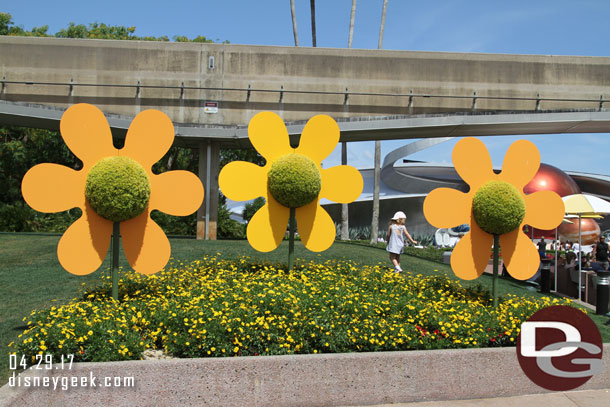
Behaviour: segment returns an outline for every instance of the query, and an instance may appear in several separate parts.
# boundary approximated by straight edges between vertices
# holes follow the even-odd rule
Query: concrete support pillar
[[[340,240],[349,240],[349,221],[348,223],[349,215],[348,204],[342,204],[341,207],[342,208],[341,213],[341,231]],[[347,142],[341,142],[341,165],[347,165]]]
[[[199,177],[204,186],[205,196],[202,205],[197,212],[197,239],[216,240],[217,236],[218,206],[219,190],[218,183],[220,152],[218,143],[211,140],[206,140],[199,143]]]
[[[376,244],[378,239],[379,217],[379,200],[380,178],[380,162],[381,152],[380,141],[376,139],[375,143],[374,168],[374,183],[373,204],[373,208],[371,228],[371,237],[370,244]]]

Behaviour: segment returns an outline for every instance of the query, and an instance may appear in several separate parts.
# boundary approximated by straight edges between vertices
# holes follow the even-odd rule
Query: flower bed
[[[32,312],[27,322],[28,327],[11,348],[13,352],[34,359],[34,354],[75,355],[74,361],[101,361],[139,359],[145,349],[162,349],[175,357],[189,357],[351,352],[500,346],[514,345],[521,323],[539,308],[554,304],[568,304],[569,300],[520,298],[512,297],[502,299],[497,309],[489,308],[489,294],[481,289],[465,289],[457,282],[442,276],[425,277],[409,273],[393,274],[384,266],[360,266],[348,261],[300,264],[292,273],[276,265],[253,262],[245,258],[229,261],[208,257],[189,264],[174,261],[158,274],[150,276],[133,273],[125,273],[120,282],[120,303],[109,300],[110,282],[107,278],[100,287],[87,290],[67,305]]]

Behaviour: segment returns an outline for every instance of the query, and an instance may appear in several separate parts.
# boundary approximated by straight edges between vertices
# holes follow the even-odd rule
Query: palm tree
[[[388,0],[384,0],[383,4],[381,21],[379,38],[378,45],[378,49],[382,49],[383,37],[384,30],[385,24],[386,13],[387,5]]]
[[[298,42],[297,25],[296,20],[295,9],[294,0],[290,0],[291,7],[292,21],[294,38],[295,46],[299,46]]]
[[[379,222],[379,199],[380,177],[380,141],[376,139],[375,143],[374,174],[373,208],[372,222],[371,227],[371,237],[370,244],[377,244]],[[378,49],[382,49],[384,26],[385,28],[385,21],[387,5],[388,0],[384,0],[383,4],[381,21],[378,45]]]
[[[352,4],[350,20],[349,31],[348,48],[351,48],[352,46],[353,33],[355,16],[356,6],[356,4],[357,0],[352,0]]]
[[[312,46],[316,48],[316,36],[315,15],[315,0],[310,0],[311,18],[312,38]]]
[[[348,204],[341,204],[341,233],[340,240],[349,240],[349,213]],[[348,48],[351,48],[352,44],[354,23],[355,18],[356,2],[358,0],[352,0],[352,7],[351,11],[349,31]],[[347,142],[343,141],[341,145],[341,165],[347,165]]]

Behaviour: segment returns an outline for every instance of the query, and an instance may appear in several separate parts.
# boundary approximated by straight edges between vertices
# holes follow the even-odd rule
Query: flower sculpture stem
[[[493,237],[493,274],[492,287],[493,307],[497,307],[498,300],[497,299],[497,284],[499,264],[499,245],[500,235],[494,234]]]
[[[120,232],[120,222],[113,222],[112,248],[112,272],[111,270],[112,278],[112,298],[116,301],[118,301],[118,280],[119,258]]]
[[[294,245],[295,225],[296,221],[295,216],[296,212],[296,208],[290,208],[289,227],[289,250],[288,261],[289,271],[293,271],[294,261]]]

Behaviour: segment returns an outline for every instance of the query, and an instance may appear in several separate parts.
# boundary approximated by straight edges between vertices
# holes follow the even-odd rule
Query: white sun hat
[[[399,211],[395,213],[391,220],[406,219],[406,214],[404,212],[400,211]]]

